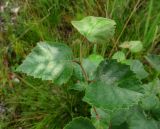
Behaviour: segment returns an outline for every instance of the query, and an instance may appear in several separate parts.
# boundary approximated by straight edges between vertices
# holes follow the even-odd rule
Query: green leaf
[[[160,73],[160,55],[149,54],[148,56],[145,56],[145,58],[155,70],[159,73]]]
[[[67,82],[70,78],[72,74],[73,70],[72,61],[71,63],[72,57],[72,52],[70,48],[67,45],[59,43],[55,43],[49,44],[46,42],[41,42],[37,44],[37,45],[32,51],[26,58],[23,62],[17,69],[17,71],[25,73],[28,75],[34,76],[36,78],[40,78],[43,80],[53,80],[53,82],[60,85]]]
[[[137,78],[141,79],[140,80],[145,78],[149,75],[147,71],[146,73],[146,69],[145,71],[143,64],[138,60],[133,60],[129,59],[131,60],[126,60],[122,62],[130,66],[130,69],[136,74]]]
[[[76,81],[84,81],[84,76],[81,68],[79,64],[74,62],[73,63],[73,76]]]
[[[103,109],[97,108],[91,108],[91,118],[92,122],[96,128],[97,129],[108,129],[110,124],[110,118],[109,114],[102,110]]]
[[[143,97],[141,101],[141,107],[145,110],[151,110],[157,107],[158,105],[159,107],[159,99],[155,94],[151,94],[151,95]]]
[[[91,105],[96,107],[99,108],[106,110],[117,110],[125,108],[129,108],[129,107],[134,105],[138,103],[140,98],[142,97],[142,94],[134,91],[123,88],[117,87],[112,85],[107,85],[103,82],[98,81],[91,84],[86,88],[86,92],[84,98],[82,99]]]
[[[128,129],[128,126],[126,122],[124,123],[120,124],[122,125],[116,126],[112,126],[112,129]]]
[[[143,47],[143,46],[141,41],[131,41],[127,42],[127,41],[123,43],[119,46],[122,48],[128,48],[131,52],[136,53],[142,51]]]
[[[112,126],[118,126],[124,123],[132,113],[130,110],[131,109],[122,109],[117,111],[111,112],[111,122]]]
[[[69,87],[69,89],[74,90],[80,91],[84,91],[88,85],[86,82],[77,82],[77,83],[72,85],[72,86]]]
[[[107,110],[113,110],[127,108],[134,105],[135,104],[137,104],[139,100],[142,96],[142,94],[138,92],[132,90],[128,88],[129,86],[130,78],[133,84],[138,84],[136,83],[138,82],[134,83],[133,78],[136,75],[130,70],[129,66],[116,62],[118,61],[112,60],[107,60],[102,62],[101,62],[97,70],[96,78],[95,82],[91,83],[86,89],[86,93],[84,98],[84,102],[85,101],[94,106],[98,108],[101,108]],[[123,85],[123,87],[118,87],[119,85]]]
[[[160,102],[158,97],[160,94],[160,83],[159,79],[156,79],[151,82],[147,84],[143,85],[145,95],[144,96],[141,101],[141,107],[145,110],[157,110],[157,106],[158,107],[160,106]]]
[[[112,35],[113,37],[115,31],[115,27],[116,23],[113,20],[101,17],[88,16],[83,19],[79,21],[72,21],[72,25],[84,36],[91,42],[105,42],[112,38]]]
[[[102,62],[101,62],[98,68],[97,69],[96,75],[96,79],[102,81],[111,86],[113,85],[117,85],[126,81],[127,80],[128,82],[130,78],[135,77],[135,74],[131,71],[129,66],[124,64],[122,64],[118,62],[115,60],[106,60]]]
[[[119,63],[120,62],[126,59],[125,55],[122,51],[118,51],[115,53],[114,54],[112,57],[112,59],[116,59]]]
[[[145,116],[139,111],[135,110],[131,116],[128,120],[129,129],[159,129],[158,126],[157,121],[153,120],[154,119],[149,119],[145,118]]]
[[[97,68],[100,63],[100,62],[104,60],[102,56],[94,54],[91,55],[87,58],[85,60],[84,58],[82,64],[90,80],[93,80],[95,77],[95,73]]]
[[[65,126],[64,129],[96,129],[92,124],[90,120],[86,118],[80,117],[78,118],[73,119],[70,123]]]
[[[124,88],[135,91],[142,93],[143,93],[143,90],[142,83],[138,78],[137,80],[136,76],[134,76],[123,80],[122,82],[121,80],[121,84],[120,82],[118,86],[122,88]]]
[[[160,80],[157,78],[147,84],[145,84],[143,85],[144,91],[145,94],[148,95],[155,94],[156,95],[160,94]]]

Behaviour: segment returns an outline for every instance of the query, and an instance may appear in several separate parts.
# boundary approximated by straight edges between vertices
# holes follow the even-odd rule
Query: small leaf
[[[115,24],[116,24],[113,20],[101,17],[88,16],[83,19],[79,21],[72,21],[72,25],[84,36],[91,42],[105,42],[112,38],[113,34],[114,36],[115,28]]]
[[[82,64],[90,80],[93,80],[95,77],[95,73],[97,68],[100,63],[100,62],[104,60],[102,56],[94,54],[91,55],[87,58],[85,60],[84,58]]]
[[[41,42],[37,44],[37,45],[32,51],[26,58],[23,62],[17,69],[17,71],[25,73],[28,75],[34,76],[36,78],[40,78],[43,80],[53,80],[53,82],[60,85],[67,82],[71,76],[73,71],[72,62],[71,63],[72,57],[72,52],[70,48],[64,44],[59,43],[55,43],[49,44],[45,42]]]
[[[160,55],[156,55],[150,54],[147,56],[145,56],[145,58],[155,70],[159,73],[160,73]]]
[[[131,70],[136,74],[137,78],[141,79],[140,80],[145,78],[149,75],[147,71],[146,73],[146,69],[145,71],[143,64],[138,60],[133,60],[129,59],[131,60],[126,60],[122,62],[130,66]]]
[[[138,103],[140,98],[142,97],[142,94],[134,91],[119,87],[106,85],[104,82],[97,81],[89,85],[86,89],[86,93],[83,99],[85,101],[93,106],[106,110],[117,110],[125,108],[129,108],[129,107],[134,105]]]
[[[125,42],[120,45],[121,48],[128,48],[131,52],[136,53],[142,51],[143,47],[142,42],[140,41],[128,41],[130,42]]]
[[[114,54],[112,57],[112,59],[116,59],[119,63],[120,62],[126,59],[125,55],[122,51],[118,51],[115,53]]]
[[[90,120],[86,118],[80,117],[78,118],[73,119],[70,123],[65,126],[64,129],[96,129],[92,124]]]

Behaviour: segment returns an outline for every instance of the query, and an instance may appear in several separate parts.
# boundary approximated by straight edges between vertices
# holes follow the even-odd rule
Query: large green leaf
[[[88,16],[83,19],[79,21],[72,21],[72,25],[84,36],[91,42],[105,42],[110,39],[114,35],[115,29],[115,24],[116,24],[113,20],[101,17]]]
[[[121,64],[114,60],[107,60],[102,62],[101,62],[97,70],[97,72],[95,82],[91,83],[86,89],[86,93],[84,99],[84,101],[88,102],[88,103],[97,107],[100,108],[107,110],[113,110],[127,108],[133,105],[138,103],[139,100],[142,96],[142,94],[138,92],[136,92],[135,88],[131,87],[134,86],[137,90],[137,82],[135,76],[135,75],[130,69],[128,65]],[[135,81],[134,83],[133,79],[134,77]],[[130,83],[131,89],[129,86]],[[130,82],[131,80],[132,82],[132,83]],[[117,87],[120,86],[122,87]]]
[[[147,56],[145,56],[146,59],[155,70],[160,73],[160,55],[156,55],[150,54]]]
[[[80,117],[78,118],[73,119],[70,123],[65,126],[64,129],[96,129],[92,124],[90,120],[86,118]]]
[[[17,69],[17,71],[19,71],[35,77],[36,78],[40,78],[43,80],[53,80],[54,83],[61,84],[66,83],[71,76],[73,71],[72,62],[71,63],[72,57],[72,52],[70,48],[64,44],[59,43],[55,43],[49,44],[45,42],[41,42],[37,44],[37,45],[32,51],[26,58],[23,62]]]
[[[143,113],[142,115],[142,112],[135,110],[131,116],[128,120],[129,129],[159,129],[158,126],[158,125],[157,121],[154,120],[150,118],[151,119],[147,119],[144,115]]]

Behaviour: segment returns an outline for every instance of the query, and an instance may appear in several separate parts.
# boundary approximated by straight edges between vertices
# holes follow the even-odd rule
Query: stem
[[[82,62],[82,43],[80,43],[80,62]]]
[[[34,86],[24,79],[18,75],[15,76],[22,81],[22,82],[28,86],[29,86],[35,90],[38,91]]]
[[[111,121],[109,127],[108,129],[111,129]]]
[[[82,72],[85,78],[85,80],[87,83],[90,82],[87,74],[81,62],[82,61],[73,60],[73,62],[74,62],[80,65],[80,66],[82,70]]]
[[[97,52],[97,44],[95,42],[93,49],[93,53],[96,54]]]
[[[93,109],[96,115],[96,119],[99,120],[100,120],[100,116],[99,116],[98,112],[97,112],[95,107],[93,107]]]

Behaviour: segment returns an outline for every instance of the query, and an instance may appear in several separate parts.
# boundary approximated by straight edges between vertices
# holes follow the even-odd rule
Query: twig
[[[96,115],[96,119],[99,120],[100,120],[100,116],[99,116],[98,112],[97,112],[95,107],[93,107],[93,109]]]
[[[136,4],[133,9],[133,10],[127,20],[121,32],[114,45],[109,55],[109,57],[111,57],[119,41],[121,37],[129,22],[135,11],[136,11],[139,4],[141,0],[138,0]]]
[[[73,62],[74,62],[80,65],[80,66],[82,70],[82,72],[85,78],[86,82],[90,82],[87,74],[81,62],[76,60],[73,60]]]

